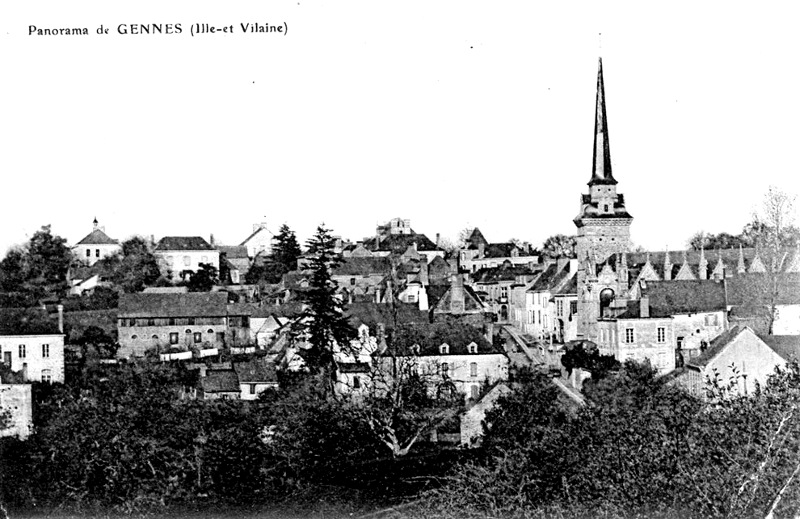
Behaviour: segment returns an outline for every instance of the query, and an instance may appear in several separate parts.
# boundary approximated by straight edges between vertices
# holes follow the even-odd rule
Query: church
[[[786,307],[768,319],[769,332],[800,333],[800,313],[787,310],[800,308],[800,249],[782,252],[776,263],[769,261],[757,249],[683,251],[631,252],[630,228],[634,217],[626,210],[624,196],[618,192],[612,169],[602,63],[602,57],[598,65],[593,161],[588,194],[581,194],[580,212],[573,220],[576,226],[577,292],[577,338],[595,342],[603,354],[612,354],[619,360],[648,360],[663,373],[671,371],[684,360],[697,356],[717,336],[734,323],[765,328],[764,306]],[[782,276],[777,301],[758,300],[758,284],[764,284],[770,273]],[[747,310],[753,306],[760,307],[759,311]]]

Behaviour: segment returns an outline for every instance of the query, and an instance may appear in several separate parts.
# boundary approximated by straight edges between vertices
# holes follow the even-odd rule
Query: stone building
[[[155,247],[154,254],[162,274],[169,279],[186,279],[199,270],[201,263],[209,264],[219,269],[220,265],[219,258],[219,251],[201,237],[197,236],[186,237],[168,236],[162,238]]]

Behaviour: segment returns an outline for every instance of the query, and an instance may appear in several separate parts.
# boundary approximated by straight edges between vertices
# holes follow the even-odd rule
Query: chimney
[[[64,332],[64,324],[63,313],[64,307],[61,303],[57,305],[58,317],[58,325],[59,333],[63,334]]]
[[[215,245],[214,235],[212,234],[210,234],[210,239],[209,241],[211,246],[214,247]]]
[[[649,299],[646,295],[640,298],[640,318],[649,318],[650,316]]]
[[[435,243],[437,247],[439,246],[440,242],[440,233],[436,233],[436,241]]]

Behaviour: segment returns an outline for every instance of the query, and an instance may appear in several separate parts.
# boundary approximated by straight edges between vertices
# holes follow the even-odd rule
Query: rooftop
[[[160,239],[155,249],[157,251],[196,251],[207,250],[212,251],[216,249],[209,244],[204,238],[197,236],[182,237],[180,236],[167,236]]]

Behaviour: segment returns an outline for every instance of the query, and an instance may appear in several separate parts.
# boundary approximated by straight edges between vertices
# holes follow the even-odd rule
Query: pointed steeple
[[[663,277],[666,282],[672,279],[672,264],[668,248],[665,252],[664,265],[664,273]]]
[[[703,280],[707,279],[708,269],[708,262],[705,257],[704,248],[701,243],[701,250],[699,263],[698,268],[698,273],[699,279]]]
[[[617,181],[613,178],[612,173],[605,99],[602,63],[602,58],[599,57],[596,102],[596,112],[592,178],[588,184],[590,186],[599,184],[604,185],[616,185]]]

